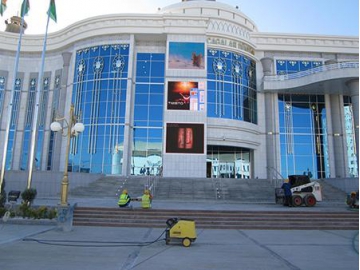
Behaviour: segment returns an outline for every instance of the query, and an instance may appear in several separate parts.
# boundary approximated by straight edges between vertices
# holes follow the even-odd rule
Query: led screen
[[[200,154],[204,153],[204,124],[180,123],[167,123],[166,130],[166,153],[193,153]]]
[[[201,69],[201,70],[205,69],[204,56],[205,48],[204,43],[180,42],[169,42],[169,53],[168,68],[171,69]]]
[[[168,97],[167,110],[184,110],[199,111],[203,111],[205,106],[204,93],[204,82],[190,82],[172,81],[168,81]]]

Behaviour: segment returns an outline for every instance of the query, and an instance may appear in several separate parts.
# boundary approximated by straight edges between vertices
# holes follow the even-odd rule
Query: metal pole
[[[69,120],[67,130],[67,141],[65,157],[64,171],[63,178],[61,184],[61,206],[68,206],[68,188],[69,184],[68,175],[68,165],[70,148],[70,144],[72,135],[71,133],[72,127],[74,123],[74,105],[71,105],[70,109]]]
[[[48,12],[47,22],[46,26],[46,30],[43,45],[43,49],[42,54],[40,72],[39,70],[38,78],[36,96],[34,115],[33,121],[32,124],[32,132],[30,148],[29,163],[29,172],[28,177],[27,188],[31,188],[31,182],[32,178],[33,168],[35,152],[36,140],[36,136],[38,128],[38,117],[39,111],[40,95],[42,86],[42,82],[44,70],[45,55],[48,29],[50,16],[50,12]]]

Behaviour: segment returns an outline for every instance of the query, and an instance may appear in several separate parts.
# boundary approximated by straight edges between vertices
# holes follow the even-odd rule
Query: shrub
[[[36,214],[36,218],[41,219],[39,218],[45,219],[43,218],[47,218],[48,210],[49,209],[45,206],[41,206],[37,209]]]
[[[19,213],[23,218],[27,217],[31,217],[31,209],[28,204],[24,203],[22,203],[19,208]]]
[[[0,194],[0,208],[3,208],[5,206],[6,200],[6,193],[3,189]]]
[[[23,204],[27,204],[29,206],[31,205],[35,198],[37,194],[37,193],[36,189],[32,188],[27,188],[29,189],[25,189],[21,194],[22,200],[23,200]]]
[[[17,214],[18,215],[22,216],[24,218],[43,219],[52,219],[56,217],[57,216],[57,212],[56,209],[51,207],[49,208],[46,206],[35,207],[33,208],[28,205],[23,203],[23,204],[20,205],[19,210]]]
[[[7,210],[4,208],[0,208],[0,217],[3,217],[5,213]]]
[[[51,208],[48,213],[48,217],[50,220],[56,218],[57,216],[57,212],[56,208]]]
[[[6,197],[7,199],[6,195],[5,186],[5,180],[4,178],[1,186],[0,201],[0,207],[4,207],[6,202]]]

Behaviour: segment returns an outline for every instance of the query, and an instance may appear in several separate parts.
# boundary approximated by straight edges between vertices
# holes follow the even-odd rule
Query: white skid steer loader
[[[309,177],[305,175],[289,175],[289,181],[291,185],[292,197],[292,206],[298,206],[305,205],[309,207],[312,207],[316,205],[316,203],[322,201],[322,195],[321,186],[318,182],[314,181],[310,181]],[[282,188],[275,188],[275,202],[284,204],[284,192]]]

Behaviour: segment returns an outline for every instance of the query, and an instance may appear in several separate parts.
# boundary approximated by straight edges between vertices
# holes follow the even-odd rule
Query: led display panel
[[[204,124],[184,123],[167,123],[166,130],[166,153],[189,153],[200,154],[204,153]]]
[[[168,93],[167,110],[184,110],[199,111],[203,111],[205,107],[204,92],[204,82],[197,82],[175,81],[168,81]]]
[[[169,46],[168,69],[196,69],[205,70],[205,43],[183,42],[169,42]]]

